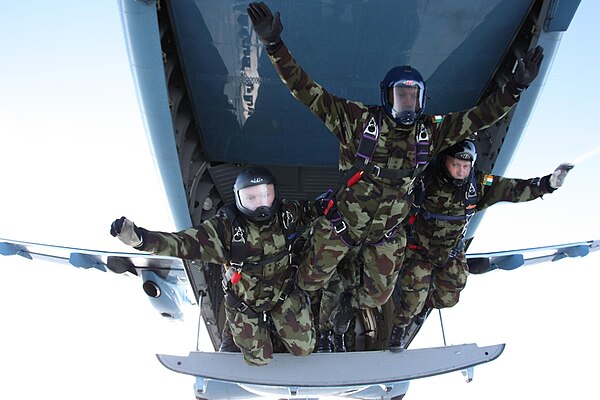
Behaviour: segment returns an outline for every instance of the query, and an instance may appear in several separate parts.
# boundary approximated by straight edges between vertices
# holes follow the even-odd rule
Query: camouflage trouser
[[[315,333],[313,325],[313,319],[307,294],[300,290],[296,289],[280,304],[269,311],[275,334],[279,336],[289,352],[297,356],[304,356],[312,353],[315,343]],[[260,312],[258,317],[251,317],[247,314],[230,309],[226,306],[226,315],[230,325],[235,343],[242,351],[245,361],[250,365],[265,365],[272,359],[273,349],[273,344],[270,337],[270,326],[268,321],[264,321]]]
[[[394,325],[404,327],[410,323],[413,317],[422,311],[424,307],[442,308],[451,307],[458,304],[460,293],[465,287],[468,275],[468,267],[464,252],[458,253],[456,257],[449,259],[443,267],[437,268],[430,262],[411,252],[411,256],[404,266],[396,290],[401,290],[399,302],[396,306]]]
[[[360,243],[357,256],[364,266],[362,287],[358,288],[352,302],[353,307],[358,308],[377,307],[384,304],[392,294],[403,258],[404,248],[406,244],[406,238],[403,230],[399,229],[396,235],[389,241],[384,241],[378,245]],[[305,248],[306,253],[298,273],[298,286],[307,291],[314,291],[324,288],[331,278],[340,262],[351,248],[344,244],[333,230],[326,219],[320,217],[313,226],[313,231]]]
[[[458,303],[461,291],[465,288],[467,281],[469,271],[468,266],[464,252],[459,252],[457,256],[449,260],[443,268],[434,270],[432,289],[430,294],[428,303],[435,308],[443,308],[452,307]]]
[[[331,278],[323,289],[316,291],[310,292],[311,306],[315,321],[316,326],[319,332],[329,330],[331,330],[331,325],[329,319],[331,313],[338,302],[341,294],[344,290],[342,280],[338,273],[334,271],[334,273]]]

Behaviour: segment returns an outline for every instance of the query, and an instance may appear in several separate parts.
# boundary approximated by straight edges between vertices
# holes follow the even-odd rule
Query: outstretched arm
[[[524,58],[517,60],[516,68],[512,76],[504,86],[489,96],[472,109],[446,114],[434,135],[434,153],[436,154],[458,142],[467,138],[474,133],[492,125],[504,117],[519,100],[521,92],[531,84],[538,74],[543,58],[543,48],[538,46],[530,50]]]
[[[220,264],[225,264],[230,260],[230,255],[224,247],[222,237],[219,232],[225,232],[224,225],[220,220],[209,220],[198,226],[174,233],[151,231],[137,226],[125,217],[121,217],[112,223],[110,231],[111,235],[116,237],[125,244],[133,247],[138,250],[149,252],[153,254],[177,257],[184,259],[198,260]]]
[[[266,44],[270,59],[281,79],[288,88],[293,96],[308,108],[314,114],[325,123],[326,127],[344,144],[354,139],[352,136],[353,127],[349,128],[352,132],[345,132],[341,123],[351,125],[350,121],[366,117],[368,113],[368,108],[359,103],[340,98],[330,93],[319,84],[311,79],[295,60],[282,40],[280,36],[283,29],[278,12],[273,14],[267,5],[262,3],[250,3],[247,11],[255,32],[261,41]]]
[[[567,163],[563,163],[558,166],[554,172],[541,178],[521,179],[514,179],[491,175],[482,172],[478,172],[477,177],[481,196],[477,206],[478,212],[496,203],[504,201],[509,202],[523,202],[532,200],[554,191],[562,185],[567,174],[573,168],[573,164]]]

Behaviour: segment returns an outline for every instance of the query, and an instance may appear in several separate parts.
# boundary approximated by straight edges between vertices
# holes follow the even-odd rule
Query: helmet
[[[462,160],[471,161],[471,165],[473,166],[476,160],[477,156],[477,150],[475,145],[473,141],[469,139],[466,139],[460,142],[459,142],[443,151],[443,154]]]
[[[412,125],[415,121],[423,112],[425,106],[426,94],[426,85],[420,73],[415,69],[408,65],[394,67],[388,72],[381,83],[381,97],[382,105],[387,114],[398,123],[405,125]]]
[[[466,139],[444,150],[441,154],[442,156],[440,161],[444,179],[452,183],[457,186],[462,186],[467,181],[468,177],[461,179],[454,178],[447,169],[446,164],[445,156],[449,156],[459,160],[470,161],[472,170],[477,157],[477,150],[473,141],[469,139]]]
[[[279,204],[279,197],[275,179],[271,172],[265,168],[256,166],[243,169],[236,178],[233,190],[235,197],[237,209],[251,221],[259,224],[271,221],[276,214]]]

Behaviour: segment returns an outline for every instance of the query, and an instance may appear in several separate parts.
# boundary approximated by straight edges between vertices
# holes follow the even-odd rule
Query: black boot
[[[413,321],[416,325],[421,326],[425,321],[427,317],[428,309],[429,308],[423,308],[418,314],[413,317]]]
[[[392,329],[389,342],[389,350],[393,352],[399,352],[403,350],[405,346],[405,342],[406,330],[404,327],[393,326]]]
[[[340,297],[340,301],[336,307],[335,307],[330,316],[330,320],[334,333],[339,335],[343,335],[348,329],[352,318],[354,318],[356,311],[351,305],[352,294],[348,293],[343,293]]]
[[[345,352],[347,351],[345,343],[345,335],[343,335],[333,334],[333,347],[335,352]]]
[[[222,332],[221,339],[221,343],[219,348],[219,352],[240,352],[240,350],[234,342],[232,333],[228,323],[226,323]]]
[[[333,346],[331,340],[331,331],[327,330],[326,330],[319,332],[319,339],[317,347],[317,353],[331,353],[333,350]]]

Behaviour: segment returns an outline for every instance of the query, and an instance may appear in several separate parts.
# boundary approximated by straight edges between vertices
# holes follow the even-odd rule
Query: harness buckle
[[[393,237],[396,233],[398,229],[398,226],[395,226],[389,231],[385,233],[384,232],[384,237],[387,241],[388,240]]]
[[[247,304],[243,302],[241,302],[235,307],[236,309],[236,310],[243,313],[249,308]]]
[[[245,243],[244,232],[242,228],[238,226],[235,231],[232,240],[234,242],[238,242]]]
[[[419,127],[419,131],[417,134],[417,141],[420,142],[424,142],[429,141],[429,135],[427,130],[423,124],[420,124]]]
[[[293,222],[294,218],[292,214],[289,210],[286,210],[284,214],[283,223],[284,229],[288,229],[292,222]]]
[[[376,177],[379,177],[381,172],[381,168],[380,167],[376,165],[372,165],[373,169],[373,170],[372,174]]]
[[[456,248],[455,248],[451,250],[449,254],[449,259],[451,258],[455,258],[458,254],[458,252]]]
[[[334,225],[334,230],[336,234],[339,234],[347,229],[347,225],[346,225],[345,221],[341,220],[341,223],[336,225]],[[340,227],[338,230],[338,226]]]
[[[368,123],[363,132],[364,135],[369,135],[376,139],[378,136],[378,127],[374,117],[371,117],[371,118]]]

